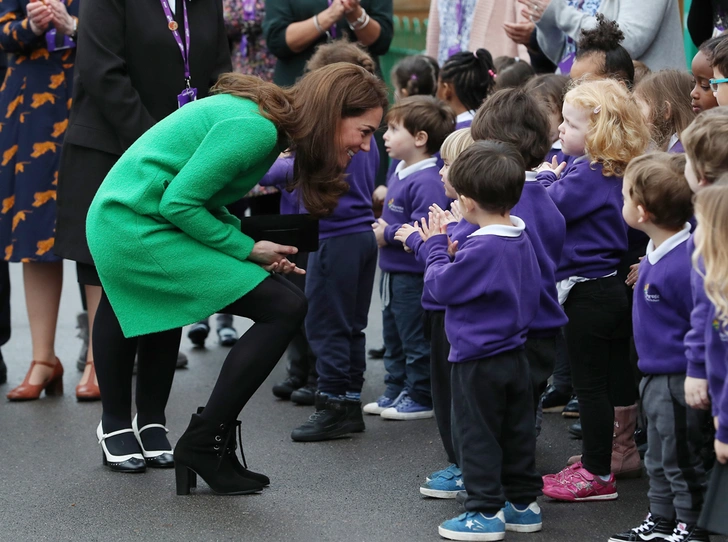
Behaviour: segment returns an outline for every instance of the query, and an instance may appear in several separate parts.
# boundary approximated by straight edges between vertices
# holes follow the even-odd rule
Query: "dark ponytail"
[[[441,81],[452,83],[456,95],[463,105],[470,110],[477,110],[495,87],[496,71],[491,53],[485,49],[480,48],[475,53],[466,51],[460,52],[453,55],[446,61],[441,70]]]
[[[433,96],[437,93],[437,88],[439,72],[439,67],[436,60],[426,55],[415,55],[406,57],[396,64],[392,70],[391,78],[396,84],[397,88],[406,91],[407,97],[418,95],[428,95]]]

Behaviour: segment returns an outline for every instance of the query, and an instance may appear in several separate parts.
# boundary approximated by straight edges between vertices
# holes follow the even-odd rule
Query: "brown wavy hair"
[[[278,127],[281,146],[295,152],[293,182],[291,187],[299,189],[303,206],[314,216],[322,217],[332,213],[339,199],[350,188],[344,177],[344,168],[339,163],[340,156],[338,128],[342,119],[361,116],[368,111],[379,108],[386,109],[388,102],[386,85],[377,77],[360,66],[348,63],[335,63],[307,73],[294,87],[284,88],[263,81],[258,77],[232,73],[224,74],[211,90],[211,94],[228,94],[251,100],[258,104],[261,115],[268,119]]]
[[[317,47],[313,55],[306,64],[305,71],[310,72],[328,65],[340,62],[345,62],[354,64],[360,66],[375,75],[376,70],[376,63],[363,47],[357,43],[351,43],[347,37],[346,37],[327,43],[322,44]]]
[[[649,109],[652,138],[659,149],[665,151],[672,135],[677,134],[679,140],[682,133],[696,117],[692,109],[690,96],[693,86],[693,78],[688,72],[676,70],[661,70],[645,77],[637,86],[634,92],[636,98],[645,102]]]

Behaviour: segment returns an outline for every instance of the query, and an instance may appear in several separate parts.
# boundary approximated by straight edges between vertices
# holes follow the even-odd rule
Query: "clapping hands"
[[[566,166],[566,162],[559,163],[557,157],[553,156],[551,163],[547,162],[542,163],[542,165],[538,167],[536,171],[540,173],[544,171],[552,171],[556,176],[558,178]]]
[[[37,35],[41,35],[47,31],[51,25],[64,35],[69,35],[73,34],[75,27],[75,23],[73,17],[69,15],[65,4],[57,0],[43,0],[30,2],[27,7],[27,12],[31,30]]]

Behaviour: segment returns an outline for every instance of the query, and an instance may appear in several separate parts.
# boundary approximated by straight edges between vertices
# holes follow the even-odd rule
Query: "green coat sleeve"
[[[214,214],[205,207],[206,203],[246,170],[263,160],[269,155],[277,143],[277,130],[271,122],[259,116],[226,119],[214,125],[189,160],[169,184],[159,204],[159,212],[161,216],[196,240],[241,261],[247,259],[255,242],[240,231],[240,222],[224,219],[216,209]]]

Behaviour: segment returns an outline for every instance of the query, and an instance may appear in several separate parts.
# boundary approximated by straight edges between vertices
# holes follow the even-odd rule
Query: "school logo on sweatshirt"
[[[404,213],[404,207],[402,206],[395,205],[394,200],[395,202],[394,198],[392,198],[388,201],[387,205],[390,211],[397,213]]]
[[[719,337],[722,342],[728,342],[728,334],[725,326],[720,324],[722,323],[716,318],[713,319],[712,326],[716,334],[717,332]]]
[[[649,302],[660,302],[661,298],[659,294],[657,293],[650,293],[649,289],[651,284],[647,283],[644,287],[644,296],[646,301]]]

